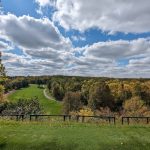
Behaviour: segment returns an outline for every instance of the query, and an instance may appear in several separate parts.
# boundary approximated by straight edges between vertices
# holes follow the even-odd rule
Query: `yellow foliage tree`
[[[124,114],[128,116],[146,116],[150,115],[150,110],[139,97],[134,97],[130,99],[125,101],[124,105],[123,106],[124,110]]]

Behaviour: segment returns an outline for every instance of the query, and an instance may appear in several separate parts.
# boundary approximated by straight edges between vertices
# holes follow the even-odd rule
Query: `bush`
[[[34,114],[38,114],[42,113],[42,107],[40,105],[39,100],[35,97],[36,98],[26,99],[20,99],[15,103],[4,103],[0,105],[0,113],[4,115],[12,115],[17,114],[21,115],[22,114],[27,115]]]

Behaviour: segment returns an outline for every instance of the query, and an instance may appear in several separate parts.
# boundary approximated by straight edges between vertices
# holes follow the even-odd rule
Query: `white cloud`
[[[78,48],[74,49],[74,53],[75,52],[83,51],[83,55],[78,58],[71,59],[73,60],[74,67],[70,68],[70,72],[76,71],[75,72],[80,75],[102,76],[107,76],[112,77],[110,76],[117,77],[150,77],[150,72],[148,72],[150,69],[149,65],[150,61],[150,40],[141,38],[136,40],[128,41],[121,40],[117,41],[99,42],[94,44],[90,46],[86,46],[85,48],[80,48],[78,51]],[[129,63],[126,64],[122,66],[117,62],[120,60],[129,60]]]
[[[115,60],[120,59],[126,58],[139,57],[144,57],[150,54],[150,41],[149,39],[145,39],[141,38],[139,39],[138,39],[130,41],[121,40],[115,41],[101,42],[95,43],[92,45],[86,48],[84,54],[85,55],[89,57],[103,58],[107,58]]]
[[[49,5],[52,6],[55,4],[56,0],[35,0],[36,4],[37,3],[42,7]]]
[[[56,5],[57,10],[54,14],[53,19],[54,21],[58,21],[64,28],[69,29],[73,28],[81,31],[85,31],[87,29],[91,28],[96,27],[104,31],[108,31],[112,33],[117,31],[122,32],[129,33],[127,32],[137,33],[150,32],[150,1],[148,0],[143,0],[145,1],[139,0],[89,0],[67,0],[63,1],[61,0],[57,0]]]
[[[18,17],[12,14],[7,14],[9,15],[0,15],[0,39],[2,39],[10,43],[24,52],[24,55],[14,54],[15,50],[14,50],[12,54],[11,51],[7,52],[9,51],[4,50],[3,55],[3,60],[8,71],[9,75],[23,74],[27,73],[28,74],[36,74],[38,71],[40,74],[44,74],[47,72],[51,72],[51,74],[58,72],[62,73],[61,72],[68,62],[70,53],[69,51],[72,49],[72,45],[69,39],[62,36],[58,30],[49,19],[45,18],[41,19],[36,19],[32,17],[28,16],[24,16]],[[3,49],[7,47],[8,46],[4,42],[0,42],[0,49]],[[49,70],[51,71],[46,71]]]
[[[142,38],[130,41],[121,40],[115,41],[99,42],[89,46],[88,45],[82,48],[73,48],[70,40],[63,37],[58,30],[50,20],[46,18],[40,19],[36,19],[32,17],[28,16],[17,17],[17,16],[10,14],[6,15],[0,15],[0,39],[4,39],[0,41],[0,50],[3,50],[3,61],[10,76],[11,75],[31,75],[58,74],[69,75],[104,76],[127,77],[150,77],[150,67],[148,66],[150,58],[150,39],[148,38],[146,39]],[[4,51],[10,46],[6,43],[11,43],[10,45],[13,45],[24,51],[24,55],[12,54],[11,51]],[[129,59],[129,63],[122,67],[118,65],[117,61],[121,59]],[[77,52],[83,54],[78,56],[78,57],[73,54]]]
[[[70,45],[69,40],[63,38],[56,27],[53,24],[50,20],[46,18],[40,19],[36,19],[32,17],[28,16],[16,17],[15,15],[9,14],[7,15],[0,15],[0,37],[5,39],[9,41],[14,43],[20,47],[24,49],[38,49],[43,48],[50,47],[54,49],[59,50],[63,48],[68,48]]]

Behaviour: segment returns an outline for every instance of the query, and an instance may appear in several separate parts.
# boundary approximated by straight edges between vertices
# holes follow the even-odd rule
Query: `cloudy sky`
[[[1,0],[0,9],[0,51],[2,51],[3,57],[3,62],[9,75],[58,75],[56,74],[69,75],[96,76],[119,77],[150,77],[150,0]]]

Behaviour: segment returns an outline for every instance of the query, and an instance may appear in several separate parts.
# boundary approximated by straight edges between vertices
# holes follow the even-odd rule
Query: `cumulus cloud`
[[[54,13],[53,18],[54,21],[58,21],[62,27],[63,26],[66,29],[76,29],[81,31],[85,31],[87,29],[96,27],[104,31],[107,31],[111,33],[115,32],[136,33],[150,32],[150,1],[148,0],[143,0],[145,1],[139,0],[90,0],[92,1],[84,0],[67,0],[63,1],[61,0],[57,0],[56,5],[57,11]]]
[[[92,45],[86,48],[84,54],[85,55],[89,57],[104,58],[114,59],[114,60],[126,58],[139,57],[143,56],[143,57],[148,55],[146,54],[150,54],[150,40],[148,39],[147,39],[142,38],[138,39],[130,41],[121,40],[115,41],[101,42],[95,43]]]
[[[75,71],[76,73],[81,75],[102,76],[107,76],[112,77],[110,76],[117,77],[148,77],[150,76],[150,72],[148,72],[150,69],[149,65],[150,61],[150,40],[141,38],[136,40],[128,41],[122,40],[114,41],[102,42],[94,43],[93,45],[84,47],[79,49],[74,49],[74,53],[81,51],[83,51],[83,53],[80,57],[71,59],[73,60],[73,61],[74,66],[68,70],[71,72]],[[127,63],[125,63],[122,67],[119,63],[120,59],[122,62],[127,59]]]
[[[3,60],[10,76],[12,74],[16,75],[16,73],[23,74],[25,75],[25,73],[30,74],[36,74],[38,71],[41,75],[46,73],[51,72],[51,74],[58,72],[61,72],[68,62],[69,59],[70,61],[69,55],[71,55],[69,51],[72,49],[72,45],[69,39],[62,36],[58,30],[54,25],[48,18],[38,19],[28,16],[24,16],[18,17],[12,14],[9,14],[5,15],[0,15],[0,38],[4,41],[6,41],[12,45],[14,45],[14,49],[17,48],[23,50],[24,55],[14,54],[15,50],[13,53],[4,50],[3,55]],[[0,44],[0,50],[2,50],[8,47],[7,43],[1,41]],[[21,70],[17,71],[19,67],[20,69]],[[52,71],[47,71],[47,70],[51,70]]]
[[[50,47],[58,50],[62,49],[62,46],[65,45],[69,46],[69,40],[64,39],[60,34],[58,30],[49,19],[45,18],[41,19],[36,19],[32,17],[28,16],[26,16],[16,17],[16,16],[12,14],[7,14],[9,15],[0,15],[0,30],[1,38],[7,39],[8,40],[16,44],[22,48],[26,49],[30,48],[37,49],[45,47]]]
[[[150,38],[141,38],[130,41],[124,40],[101,42],[93,43],[92,45],[78,48],[73,48],[71,41],[61,35],[57,28],[48,18],[38,19],[28,16],[24,16],[18,17],[11,14],[5,15],[0,15],[0,39],[2,39],[0,42],[0,50],[3,50],[3,61],[10,76],[11,75],[48,75],[55,74],[72,75],[95,76],[104,76],[127,77],[146,77],[150,76],[150,67],[146,64],[149,64],[150,56]],[[14,54],[10,52],[4,50],[11,46],[8,43],[24,51],[24,55]],[[118,65],[118,60],[122,60],[127,58],[128,63],[123,66]],[[90,18],[88,18],[89,24],[85,20],[86,27],[82,29],[89,28],[90,22]],[[72,25],[71,21],[68,27],[80,27]],[[80,1],[77,6],[68,6],[71,7],[80,7]],[[73,23],[76,24],[76,19]],[[81,21],[81,27],[82,25],[82,20],[78,20]],[[78,2],[76,0],[71,2]],[[80,13],[80,9],[79,9],[78,13]],[[89,5],[90,9],[92,7]],[[94,7],[93,11],[96,9]],[[59,13],[59,11],[55,13]],[[140,70],[139,72],[136,70]]]

